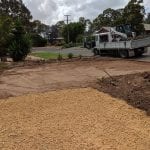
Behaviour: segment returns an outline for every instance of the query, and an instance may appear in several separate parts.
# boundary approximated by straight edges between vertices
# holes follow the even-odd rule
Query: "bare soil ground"
[[[0,149],[5,150],[76,150],[145,150],[150,150],[150,118],[142,111],[131,106],[119,99],[113,98],[110,96],[90,88],[83,88],[81,89],[74,89],[57,91],[53,91],[41,94],[34,94],[23,96],[15,97],[0,101]]]
[[[150,68],[149,63],[131,61],[116,59],[106,59],[69,62],[55,63],[27,62],[29,63],[14,64],[3,68],[0,72],[0,150],[71,150],[121,150],[150,150],[150,119],[149,115],[150,105]],[[103,92],[108,93],[108,94],[101,93]]]
[[[133,74],[121,76],[115,76],[107,78],[103,78],[99,80],[98,79],[98,84],[96,87],[99,91],[107,93],[114,97],[119,98],[124,100],[130,105],[131,105],[136,108],[143,110],[147,112],[147,115],[150,115],[150,72],[147,72],[143,73]]]
[[[149,63],[143,62],[138,62],[125,60],[105,58],[103,59],[101,58],[97,60],[94,59],[92,60],[81,61],[81,60],[70,62],[46,63],[44,64],[39,62],[35,62],[24,64],[16,65],[10,67],[8,67],[12,69],[8,69],[0,73],[0,98],[6,98],[12,96],[16,96],[29,93],[38,92],[43,92],[51,90],[55,90],[67,88],[86,87],[90,87],[97,82],[98,77],[99,79],[103,77],[108,77],[107,71],[111,76],[137,73],[139,72],[150,71],[150,67]]]

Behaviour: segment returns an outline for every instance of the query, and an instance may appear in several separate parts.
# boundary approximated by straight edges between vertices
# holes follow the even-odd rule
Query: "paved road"
[[[142,61],[150,62],[150,48],[149,46],[147,53],[143,54],[143,56],[139,58],[135,58],[137,59],[135,60]]]
[[[41,48],[33,48],[32,52],[33,51],[34,52],[38,52],[43,51],[48,52],[59,53],[64,54],[73,53],[74,56],[80,56],[78,55],[87,56],[93,56],[93,54],[91,50],[79,47],[75,47],[66,49],[61,49],[57,47],[41,47],[43,48],[39,47]],[[148,52],[141,57],[139,58],[132,58],[132,60],[141,61],[143,61],[150,62],[150,46],[148,49]]]
[[[57,47],[44,47],[40,48],[33,48],[32,52],[33,51],[34,52],[38,52],[42,51],[56,53],[66,54],[66,55],[70,53],[71,53],[75,56],[80,56],[78,55],[87,56],[93,56],[93,54],[91,50],[79,47],[68,48],[66,49],[61,49]]]

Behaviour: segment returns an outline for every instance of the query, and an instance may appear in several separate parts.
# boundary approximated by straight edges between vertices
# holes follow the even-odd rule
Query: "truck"
[[[140,56],[147,51],[147,47],[149,47],[150,45],[150,35],[144,35],[137,37],[135,32],[133,32],[131,31],[131,27],[128,25],[122,25],[115,27],[105,27],[101,29],[101,30],[94,34],[95,40],[95,46],[93,47],[93,51],[94,55],[99,55],[110,54],[114,56],[119,56],[123,58],[133,57],[136,56]]]

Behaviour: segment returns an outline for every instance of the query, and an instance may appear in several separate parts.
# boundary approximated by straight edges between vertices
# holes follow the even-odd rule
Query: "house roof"
[[[150,31],[150,24],[143,24],[146,31]]]

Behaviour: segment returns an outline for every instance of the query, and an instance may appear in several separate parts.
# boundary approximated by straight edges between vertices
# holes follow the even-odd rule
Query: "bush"
[[[57,56],[57,60],[61,61],[63,58],[61,54],[59,52],[58,58]]]
[[[9,46],[9,52],[10,56],[13,60],[13,61],[17,62],[15,61],[21,61],[25,59],[25,58],[28,54],[29,52],[30,54],[31,43],[30,39],[26,36],[22,37],[21,39],[17,40],[13,40]]]
[[[81,58],[83,57],[80,53],[79,58],[79,59],[83,59]]]
[[[67,44],[65,44],[64,43],[63,48],[70,48],[75,46],[75,44],[71,43]]]
[[[13,35],[12,37],[9,45],[8,50],[10,56],[13,60],[14,61],[20,61],[24,60],[27,55],[30,51],[31,46],[31,42],[29,36],[27,36],[27,34],[25,32],[23,27],[19,21],[18,20],[15,24],[15,29],[12,31]]]
[[[83,43],[84,40],[82,39],[84,39],[83,36],[84,35],[78,35],[76,41],[76,43]]]
[[[32,45],[34,47],[45,47],[47,44],[47,40],[41,36],[37,34],[31,34],[30,37],[31,35]]]
[[[64,46],[65,43],[63,42],[57,42],[53,45],[58,46]]]
[[[68,56],[69,59],[72,59],[73,58],[73,54],[71,53],[69,53]]]
[[[10,42],[11,36],[11,34],[10,34],[13,27],[13,20],[9,17],[4,15],[0,15],[0,56],[3,60],[3,57],[6,57],[8,52],[8,47]]]

